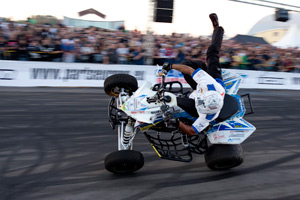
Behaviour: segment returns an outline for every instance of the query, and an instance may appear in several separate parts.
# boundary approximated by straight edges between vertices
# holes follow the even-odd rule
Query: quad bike
[[[226,170],[240,165],[244,159],[244,155],[243,150],[240,144],[250,136],[254,132],[256,128],[248,122],[243,119],[244,115],[254,113],[249,93],[241,96],[237,92],[242,79],[240,75],[234,74],[224,69],[222,74],[225,85],[226,94],[224,100],[224,105],[217,119],[211,122],[210,126],[200,133],[193,136],[189,136],[183,133],[178,129],[168,126],[164,123],[163,116],[167,112],[178,118],[186,124],[192,125],[198,116],[193,99],[188,98],[188,92],[184,92],[182,84],[177,81],[165,82],[166,73],[161,73],[161,83],[153,85],[146,81],[139,89],[137,81],[133,76],[126,74],[116,74],[107,78],[104,83],[104,90],[111,98],[108,108],[108,113],[109,121],[113,129],[117,129],[118,135],[118,150],[106,156],[105,161],[105,168],[109,171],[116,174],[129,174],[142,168],[144,164],[144,159],[142,153],[133,149],[133,141],[137,133],[142,132],[146,137],[156,153],[161,158],[175,161],[188,162],[192,161],[194,154],[204,154],[207,167],[213,170]],[[248,99],[250,111],[246,112],[244,100]]]

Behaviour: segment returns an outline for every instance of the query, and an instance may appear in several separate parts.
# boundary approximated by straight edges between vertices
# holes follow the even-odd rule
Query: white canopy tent
[[[287,48],[293,47],[298,47],[300,50],[300,33],[299,35],[298,29],[296,24],[294,24],[290,26],[286,34],[278,41],[272,44],[272,45],[277,47],[286,49]]]

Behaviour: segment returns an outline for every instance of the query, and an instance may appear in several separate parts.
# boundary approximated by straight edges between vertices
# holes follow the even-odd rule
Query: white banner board
[[[156,67],[154,66],[145,66],[113,65],[94,64],[82,63],[71,63],[49,62],[29,62],[7,61],[0,61],[0,86],[34,87],[35,86],[64,87],[103,87],[104,81],[110,75],[118,73],[123,73],[133,75],[138,80],[139,84],[146,80],[152,82],[156,79],[154,75]]]
[[[159,82],[160,78],[155,75],[157,68],[156,66],[136,65],[108,65],[102,64],[80,63],[43,62],[35,62],[5,61],[1,60],[0,63],[0,86],[29,87],[39,87],[43,86],[48,87],[103,87],[104,80],[110,75],[118,73],[124,73],[132,75],[137,78],[139,84],[145,81],[149,81],[154,84]],[[281,89],[300,90],[300,73],[271,72],[261,71],[237,70],[231,70],[230,70],[243,76],[244,78],[240,88],[265,89]],[[166,81],[179,81],[183,83],[184,87],[189,87],[189,85],[185,83],[183,76],[180,72],[173,70],[168,73]]]

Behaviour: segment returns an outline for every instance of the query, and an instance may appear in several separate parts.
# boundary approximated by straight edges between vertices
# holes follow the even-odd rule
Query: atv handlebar
[[[162,77],[161,82],[157,90],[156,94],[152,97],[147,99],[147,102],[150,103],[156,102],[159,101],[163,103],[162,107],[161,105],[161,110],[163,115],[169,111],[169,106],[165,103],[171,102],[171,100],[172,100],[170,96],[165,96],[166,87],[165,84],[165,79],[168,72],[168,71],[165,70],[163,68],[162,71],[158,73],[158,76]]]
[[[165,102],[170,102],[170,97],[166,96],[165,95],[165,89],[166,91],[165,82],[165,78],[168,72],[166,70],[162,69],[161,72],[158,73],[158,76],[162,77],[161,82],[161,84],[160,84],[158,89],[156,93],[153,97],[148,98],[147,101],[148,103],[152,103],[158,101],[160,101],[164,103],[165,104],[167,103]]]

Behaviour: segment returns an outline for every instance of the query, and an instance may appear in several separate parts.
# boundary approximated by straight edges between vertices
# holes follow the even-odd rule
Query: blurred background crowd
[[[142,65],[149,64],[154,65],[166,62],[179,63],[186,59],[200,60],[205,61],[206,57],[206,51],[210,43],[210,37],[194,37],[183,34],[161,35],[152,35],[152,51],[148,51],[149,43],[146,35],[136,30],[132,31],[126,31],[123,26],[117,31],[111,31],[93,27],[85,28],[75,28],[69,27],[59,24],[55,25],[43,24],[33,24],[27,23],[23,24],[7,23],[0,22],[0,60],[40,61],[71,62],[114,64],[127,64]],[[224,39],[220,59],[221,64],[225,68],[255,70],[273,71],[294,72],[300,72],[300,49],[281,49],[268,45],[264,45],[255,43],[241,44],[229,39]]]

